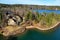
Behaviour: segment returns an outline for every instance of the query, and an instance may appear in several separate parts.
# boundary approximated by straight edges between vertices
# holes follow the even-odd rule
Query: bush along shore
[[[44,11],[43,13],[38,13],[38,12],[31,12],[31,11],[28,12],[25,15],[23,15],[23,17],[20,16],[20,15],[13,14],[12,16],[9,14],[10,16],[6,15],[6,20],[7,20],[7,23],[6,23],[7,25],[5,27],[2,27],[0,29],[2,29],[0,31],[1,34],[3,34],[4,36],[15,35],[19,33],[21,33],[24,32],[26,29],[30,29],[30,28],[36,28],[43,31],[45,30],[49,30],[55,28],[58,24],[60,24],[60,14],[54,13],[54,12],[51,12],[51,13],[45,13]],[[0,16],[0,21],[1,21],[1,18],[2,16]],[[2,22],[0,22],[2,24]],[[7,18],[7,17],[9,17]],[[1,14],[0,14],[1,15]],[[7,19],[8,19],[8,20]]]

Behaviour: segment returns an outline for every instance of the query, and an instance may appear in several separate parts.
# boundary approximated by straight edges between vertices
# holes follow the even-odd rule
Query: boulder
[[[16,21],[15,23],[13,19],[9,19],[8,21],[8,25],[16,25]]]

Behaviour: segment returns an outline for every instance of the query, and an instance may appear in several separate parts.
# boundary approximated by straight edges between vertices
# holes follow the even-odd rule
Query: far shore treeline
[[[52,6],[40,5],[31,5],[19,4],[0,4],[0,8],[9,8],[7,7],[12,8],[16,7],[20,8],[21,6],[21,8],[30,9],[42,9],[53,10],[57,9],[60,10],[60,6]]]

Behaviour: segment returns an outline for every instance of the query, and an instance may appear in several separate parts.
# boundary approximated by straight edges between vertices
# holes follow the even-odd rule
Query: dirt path
[[[58,24],[59,26],[60,22],[57,23],[51,27],[47,28],[41,28],[41,27],[37,25],[38,26],[27,26],[26,29],[35,28],[36,28],[40,30],[49,30],[54,28],[57,27]]]

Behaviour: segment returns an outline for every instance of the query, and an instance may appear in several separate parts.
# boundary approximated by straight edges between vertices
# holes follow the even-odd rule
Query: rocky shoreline
[[[6,36],[15,35],[21,33],[23,33],[25,30],[25,28],[21,27],[15,27],[9,26],[5,28],[1,31],[3,32],[2,35]]]

